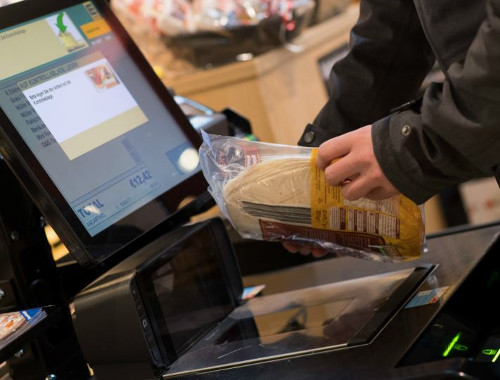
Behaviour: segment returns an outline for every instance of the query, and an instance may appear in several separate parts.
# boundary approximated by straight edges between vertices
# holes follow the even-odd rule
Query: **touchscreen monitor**
[[[146,61],[104,1],[41,1],[27,0],[0,9],[0,153],[29,192],[40,209],[71,252],[83,264],[98,263],[169,217],[185,197],[202,193],[206,187],[198,162],[199,136],[171,95]]]

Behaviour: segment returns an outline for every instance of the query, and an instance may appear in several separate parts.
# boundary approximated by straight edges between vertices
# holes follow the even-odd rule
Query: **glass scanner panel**
[[[215,328],[211,330],[199,341],[173,363],[162,377],[167,378],[184,373],[232,366],[259,361],[367,343],[383,328],[388,319],[408,298],[416,287],[429,273],[429,268],[411,268],[404,270],[371,276],[256,298],[237,308]]]
[[[242,341],[251,338],[259,338],[261,343],[267,344],[279,342],[284,334],[289,332],[306,330],[309,335],[316,331],[323,335],[322,330],[339,318],[343,311],[353,302],[354,298],[349,298],[341,300],[328,302],[323,304],[315,305],[305,305],[288,307],[283,310],[261,315],[256,315],[252,317],[235,320],[227,332],[223,333],[221,337],[216,343],[218,345],[238,341]]]

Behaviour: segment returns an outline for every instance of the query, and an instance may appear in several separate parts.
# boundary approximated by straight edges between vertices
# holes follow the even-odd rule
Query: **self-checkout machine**
[[[58,306],[40,333],[30,338],[38,342],[44,372],[60,378],[86,378],[88,362],[97,379],[192,378],[262,378],[292,376],[299,378],[324,378],[327,373],[339,378],[413,378],[468,373],[489,375],[495,372],[496,335],[497,316],[481,298],[494,299],[498,290],[499,246],[496,226],[446,235],[428,240],[432,255],[404,265],[392,265],[347,259],[324,260],[280,273],[264,274],[247,280],[266,284],[265,296],[244,300],[244,284],[226,227],[219,217],[188,224],[191,217],[213,204],[200,171],[196,149],[201,139],[170,92],[164,87],[103,1],[69,1],[62,3],[25,1],[0,10],[0,49],[10,51],[0,64],[1,153],[10,173],[23,185],[2,201],[2,250],[8,254],[9,281],[15,300],[11,308],[54,304]],[[57,268],[51,257],[42,229],[45,218],[56,231],[77,263]],[[189,195],[195,200],[180,209],[178,205]],[[443,358],[438,349],[445,341],[449,348]],[[17,181],[9,178],[9,189],[16,187]],[[315,271],[314,281],[305,275]],[[280,289],[283,282],[294,286]]]
[[[69,2],[62,5],[25,2],[0,8],[2,64],[0,69],[1,93],[1,181],[0,238],[0,313],[48,305],[57,305],[47,309],[48,316],[27,334],[1,350],[0,361],[9,360],[10,374],[16,378],[40,378],[43,373],[61,378],[83,378],[89,372],[74,330],[69,304],[78,292],[101,274],[129,255],[134,245],[189,221],[190,216],[213,204],[197,164],[198,129],[229,131],[232,127],[228,118],[221,120],[222,114],[210,112],[193,128],[178,104],[159,81],[135,46],[129,47],[129,40],[104,3]],[[46,220],[55,229],[75,259],[55,264],[45,232]],[[187,197],[196,198],[182,209],[178,205]],[[199,105],[195,104],[185,113],[190,117]],[[200,109],[196,116],[200,119],[206,110]],[[164,174],[154,174],[159,168]]]

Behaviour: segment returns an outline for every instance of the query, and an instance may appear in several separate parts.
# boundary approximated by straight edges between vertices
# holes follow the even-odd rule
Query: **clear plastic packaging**
[[[419,257],[425,249],[424,209],[402,195],[379,201],[364,199],[349,201],[343,198],[339,187],[333,187],[326,184],[324,173],[316,167],[315,157],[318,149],[258,142],[232,137],[203,134],[204,141],[200,148],[200,163],[211,193],[222,212],[243,238],[287,242],[321,248],[340,256],[353,256],[371,260],[392,262],[412,260]]]

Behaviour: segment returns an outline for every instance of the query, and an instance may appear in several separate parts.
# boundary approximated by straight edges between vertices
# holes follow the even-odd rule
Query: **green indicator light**
[[[442,355],[443,357],[447,357],[454,346],[458,341],[461,335],[461,332],[457,333],[459,334],[456,334],[452,341],[450,342],[445,350]]]
[[[482,352],[483,355],[493,356],[493,355],[497,354],[497,350],[495,349],[483,349]]]
[[[492,361],[492,362],[496,362],[496,361],[498,358],[500,354],[500,350],[497,350],[497,352]]]

